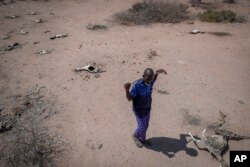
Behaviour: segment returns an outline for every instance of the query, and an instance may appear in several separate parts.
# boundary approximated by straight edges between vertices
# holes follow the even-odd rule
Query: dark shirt
[[[151,110],[152,96],[151,98],[153,86],[155,81],[154,81],[147,85],[145,83],[142,79],[138,79],[140,80],[135,81],[132,86],[130,92],[131,98],[132,96],[133,104],[133,111],[134,111],[136,115],[140,116],[147,115],[150,111]]]

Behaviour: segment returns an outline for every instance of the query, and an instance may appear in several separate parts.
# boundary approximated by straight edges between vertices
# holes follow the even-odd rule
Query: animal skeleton
[[[250,137],[237,134],[223,128],[222,127],[222,126],[225,122],[225,117],[227,116],[220,111],[220,115],[219,122],[217,122],[213,124],[208,126],[208,128],[213,129],[215,134],[216,135],[210,135],[212,136],[205,135],[206,129],[203,130],[201,139],[197,139],[193,136],[191,132],[189,132],[189,134],[197,147],[201,150],[206,150],[210,152],[210,154],[211,154],[216,157],[216,158],[220,163],[220,167],[226,167],[228,166],[226,162],[223,158],[222,156],[225,151],[227,150],[228,146],[228,140],[237,140],[250,139]],[[199,147],[197,143],[200,143],[205,147],[201,148]]]
[[[213,135],[211,136],[205,135],[206,129],[204,129],[202,133],[202,137],[203,138],[199,139],[194,138],[194,137],[190,131],[189,134],[193,140],[195,144],[198,148],[198,149],[203,150],[208,150],[210,153],[211,154],[215,156],[216,158],[220,163],[220,167],[227,167],[227,163],[224,160],[222,156],[222,152],[227,148],[228,144],[227,140],[222,136],[218,135]],[[202,143],[205,147],[203,148],[199,147],[197,143],[196,142]]]

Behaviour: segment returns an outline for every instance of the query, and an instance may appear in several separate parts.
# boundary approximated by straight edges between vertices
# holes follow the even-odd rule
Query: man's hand
[[[125,90],[129,90],[131,86],[131,83],[128,83],[124,84],[124,86]]]
[[[167,75],[167,72],[163,69],[158,69],[156,72],[156,74],[163,73],[166,75]]]
[[[131,88],[131,83],[128,83],[124,84],[124,86],[126,93],[127,100],[130,101],[132,100],[132,98],[129,92],[130,86]]]

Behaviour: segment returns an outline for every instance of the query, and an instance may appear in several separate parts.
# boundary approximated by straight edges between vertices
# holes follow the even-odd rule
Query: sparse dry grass
[[[177,23],[188,18],[187,13],[188,6],[183,4],[180,4],[165,2],[154,1],[156,2],[149,1],[151,2],[141,2],[134,4],[131,8],[126,11],[118,13],[114,15],[115,20],[121,24],[126,25],[142,25],[156,23]]]
[[[231,22],[229,23],[236,22],[243,22],[244,20],[244,18],[242,17],[236,16],[238,15],[234,12],[230,10],[222,10],[218,11],[214,10],[207,10],[206,12],[200,13],[197,15],[200,20],[206,22]]]
[[[42,167],[51,167],[57,166],[58,159],[63,155],[63,141],[56,135],[50,135],[48,128],[38,121],[32,116],[28,119],[20,120],[16,123],[14,128],[10,131],[2,135],[0,140],[1,144],[0,151],[0,165],[13,167],[31,167],[35,166]]]

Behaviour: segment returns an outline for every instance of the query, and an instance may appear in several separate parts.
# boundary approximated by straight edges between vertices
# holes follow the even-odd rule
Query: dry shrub
[[[30,89],[24,96],[20,95],[14,95],[4,98],[8,100],[4,102],[6,105],[5,112],[0,114],[0,166],[9,167],[53,167],[59,165],[59,159],[63,156],[63,152],[66,148],[65,143],[58,135],[50,133],[46,125],[46,120],[51,116],[55,114],[57,110],[54,105],[54,101],[51,96],[47,97],[46,88],[37,86]],[[13,108],[8,106],[10,105],[15,107]]]
[[[198,17],[201,21],[208,22],[231,22],[229,23],[236,22],[243,22],[244,20],[244,18],[237,16],[238,15],[234,12],[230,10],[222,10],[218,11],[214,10],[207,10],[206,12],[200,13],[199,12]]]
[[[128,25],[139,25],[155,23],[176,23],[188,18],[187,13],[188,6],[183,4],[179,4],[160,1],[150,1],[148,2],[141,2],[134,4],[131,8],[126,11],[118,13],[114,15],[115,20],[121,24]]]
[[[1,136],[0,158],[0,165],[13,167],[29,167],[33,166],[42,167],[53,167],[57,166],[58,162],[64,151],[63,146],[64,142],[56,135],[53,136],[49,134],[48,128],[41,123],[36,121],[32,116],[31,118],[23,120],[19,120],[11,131],[7,132]]]
[[[223,0],[224,3],[235,3],[235,1],[233,0]]]

